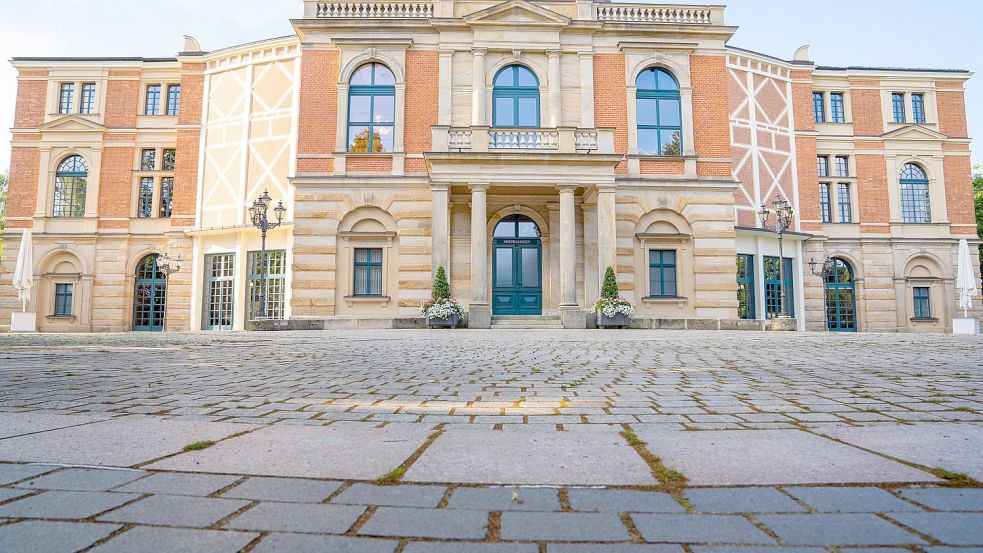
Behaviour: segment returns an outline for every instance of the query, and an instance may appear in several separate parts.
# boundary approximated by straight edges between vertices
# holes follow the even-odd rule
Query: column
[[[561,120],[562,114],[560,57],[561,53],[558,51],[548,51],[548,77],[549,117],[549,126],[555,128],[561,126]]]
[[[598,269],[601,283],[607,267],[611,267],[617,272],[617,260],[616,243],[617,245],[615,210],[615,186],[599,186],[597,188],[597,215],[598,241],[597,245],[598,253]]]
[[[561,296],[560,307],[577,307],[576,281],[576,219],[574,201],[576,186],[572,185],[559,185],[560,199],[560,287]]]
[[[473,58],[473,80],[472,87],[473,91],[472,106],[472,126],[483,126],[487,125],[486,116],[486,85],[485,58],[486,50],[482,48],[476,48],[472,50]]]
[[[432,198],[432,272],[436,273],[438,267],[443,266],[450,282],[449,231],[449,186],[445,184],[431,184]]]
[[[489,272],[488,261],[487,196],[488,184],[471,184],[471,302],[469,308],[469,328],[490,328],[491,314],[488,297],[488,276]]]

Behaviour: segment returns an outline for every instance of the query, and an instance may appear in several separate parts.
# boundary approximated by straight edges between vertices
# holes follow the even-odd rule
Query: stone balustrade
[[[660,5],[627,3],[615,4],[604,3],[595,5],[595,17],[597,21],[614,22],[707,25],[722,22],[722,8],[706,6]]]
[[[434,4],[430,2],[317,2],[316,17],[321,19],[378,18],[391,19],[400,18],[430,18],[434,16]]]
[[[614,153],[613,129],[578,129],[570,127],[552,128],[501,128],[432,126],[433,152],[465,152],[520,151],[551,152],[568,154],[573,153]]]

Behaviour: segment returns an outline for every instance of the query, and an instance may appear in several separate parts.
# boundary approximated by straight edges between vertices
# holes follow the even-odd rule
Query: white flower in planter
[[[635,308],[629,299],[623,297],[613,298],[606,298],[602,297],[596,301],[592,308],[592,312],[596,313],[600,313],[607,317],[612,318],[620,314],[632,318],[635,312]]]

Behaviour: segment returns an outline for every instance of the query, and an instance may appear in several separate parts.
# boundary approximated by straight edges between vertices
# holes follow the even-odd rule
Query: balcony
[[[604,154],[614,154],[614,129],[579,129],[570,127],[550,128],[501,128],[432,126],[432,152],[509,153]]]
[[[627,3],[594,3],[594,20],[617,23],[647,23],[693,25],[702,25],[723,24],[724,6],[709,6]]]

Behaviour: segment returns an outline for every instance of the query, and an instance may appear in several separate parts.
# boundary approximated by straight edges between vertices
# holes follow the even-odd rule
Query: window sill
[[[349,307],[351,307],[355,304],[375,304],[386,308],[391,300],[390,296],[362,295],[350,295],[344,297],[344,300]]]
[[[396,155],[402,155],[402,152],[359,152],[339,151],[341,152],[335,152],[335,156],[352,157],[384,158],[392,157]]]
[[[926,322],[937,323],[940,319],[933,317],[922,318],[916,317],[911,317],[910,321],[915,323],[922,322]]]
[[[672,296],[648,296],[642,298],[642,301],[647,304],[670,304],[675,303],[682,305],[688,301],[688,297]]]
[[[76,321],[77,317],[73,315],[47,315],[45,320],[57,322],[59,321],[64,322],[70,322],[74,323]]]
[[[697,159],[697,156],[693,155],[667,156],[657,155],[633,154],[626,156],[630,159],[651,160],[680,161],[693,160]]]

